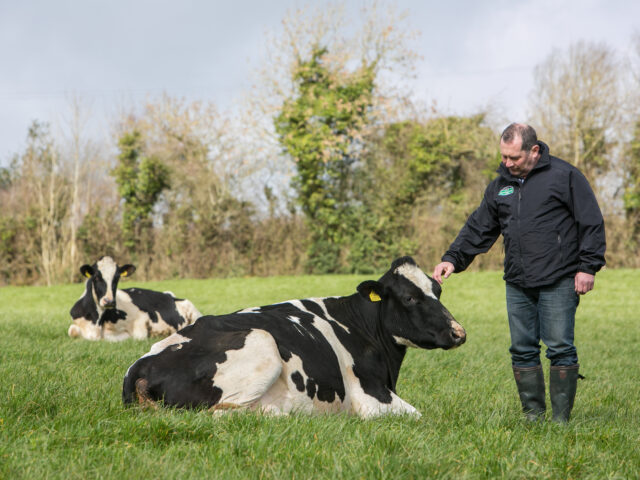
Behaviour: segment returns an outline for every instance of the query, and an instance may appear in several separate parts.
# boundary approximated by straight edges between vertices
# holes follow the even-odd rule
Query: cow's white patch
[[[294,322],[294,326],[298,332],[302,335],[303,335],[307,334],[313,338],[313,336],[310,332],[303,328],[299,318],[294,316],[289,316],[288,318],[293,324]]]
[[[174,328],[167,323],[163,318],[160,312],[156,310],[155,313],[157,318],[157,322],[153,322],[146,312],[141,312],[145,318],[141,321],[136,322],[132,334],[133,338],[141,339],[150,336],[167,336],[174,332]]]
[[[394,273],[402,275],[422,290],[424,294],[433,298],[437,299],[432,289],[432,282],[422,270],[415,265],[406,263],[396,268]]]
[[[97,263],[97,267],[100,272],[103,279],[106,284],[107,289],[105,294],[103,298],[98,300],[101,302],[99,306],[104,306],[104,303],[110,301],[114,299],[114,293],[112,289],[113,281],[115,275],[117,271],[117,265],[115,261],[109,256],[105,256],[100,259]]]
[[[160,353],[170,346],[191,342],[191,339],[183,336],[178,333],[174,333],[168,337],[153,344],[149,352],[140,358],[143,358],[152,355],[156,355]]]
[[[182,299],[184,300],[176,301],[176,308],[181,317],[183,317],[186,321],[179,327],[181,328],[187,325],[194,323],[202,315],[192,302],[186,299]],[[172,295],[174,298],[176,297]]]
[[[336,297],[325,297],[321,298],[309,298],[304,300],[311,301],[317,304],[322,310],[324,317],[325,318],[333,322],[342,328],[346,333],[350,333],[349,328],[344,325],[331,316],[328,311],[325,304],[325,298],[334,298]],[[304,305],[301,300],[290,300],[289,302],[297,308],[312,315],[316,318],[320,318],[314,313],[308,310]]]
[[[250,307],[239,311],[236,313],[260,313],[260,307]]]
[[[212,380],[214,386],[222,389],[222,395],[219,404],[229,404],[240,407],[250,407],[265,394],[279,377],[282,370],[282,363],[277,346],[272,336],[267,331],[254,329],[247,335],[244,346],[238,350],[227,350],[226,359],[223,363],[217,365],[217,369]]]
[[[397,336],[394,335],[393,337],[396,342],[400,345],[403,345],[408,347],[417,348],[421,348],[409,340],[405,338]]]

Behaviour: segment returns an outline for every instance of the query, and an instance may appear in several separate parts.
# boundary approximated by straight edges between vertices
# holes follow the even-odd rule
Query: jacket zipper
[[[521,219],[521,209],[522,191],[524,183],[517,182],[518,184],[518,203],[517,207],[518,219],[518,232],[519,256],[521,267],[522,274],[523,280],[525,277],[525,273],[523,257],[522,250],[522,242]]]

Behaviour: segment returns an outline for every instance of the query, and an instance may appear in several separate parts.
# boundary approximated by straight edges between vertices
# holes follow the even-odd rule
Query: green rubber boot
[[[517,367],[513,366],[514,377],[516,382],[523,411],[528,421],[535,421],[543,419],[546,410],[545,395],[545,386],[542,365],[538,365],[534,367]]]
[[[569,421],[575,398],[577,387],[577,381],[579,377],[579,364],[568,366],[550,366],[550,395],[553,415],[552,420],[559,423],[566,423]]]

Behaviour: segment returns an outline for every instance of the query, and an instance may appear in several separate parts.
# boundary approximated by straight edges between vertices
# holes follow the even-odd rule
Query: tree
[[[334,271],[340,264],[340,250],[348,237],[347,227],[349,212],[352,205],[351,186],[351,172],[362,148],[361,137],[364,127],[367,123],[373,87],[373,65],[364,65],[352,73],[331,71],[324,61],[327,52],[326,48],[315,47],[309,60],[301,60],[294,75],[294,80],[298,87],[298,95],[285,102],[280,113],[275,120],[275,128],[285,151],[294,159],[297,173],[293,180],[293,185],[312,234],[311,258],[313,271]]]
[[[627,220],[631,228],[631,233],[633,241],[636,247],[640,236],[640,118],[636,123],[633,137],[628,147],[627,160],[627,168],[625,182],[624,204]]]
[[[632,256],[637,256],[636,252],[640,242],[640,115],[637,111],[640,111],[640,32],[633,39],[634,50],[631,59],[631,90],[636,96],[630,96],[630,100],[635,108],[632,114],[632,121],[634,126],[632,135],[624,156],[624,194],[623,198],[625,213],[631,239]]]
[[[124,202],[122,220],[122,230],[125,245],[132,253],[149,250],[151,246],[151,241],[149,237],[152,225],[151,214],[161,192],[169,186],[169,170],[160,160],[153,156],[149,157],[143,154],[144,145],[140,132],[134,130],[121,135],[118,144],[120,151],[118,158],[118,165],[112,170],[118,186],[118,191]]]
[[[592,185],[596,188],[596,180],[610,168],[612,148],[616,141],[615,132],[619,129],[624,100],[620,93],[620,65],[614,52],[604,44],[579,42],[570,46],[567,51],[554,50],[543,63],[537,66],[534,73],[534,87],[531,97],[532,123],[552,147],[554,154],[565,159],[581,169]]]
[[[28,130],[27,145],[25,152],[15,157],[12,164],[6,210],[8,218],[4,219],[3,249],[9,249],[9,260],[15,262],[14,266],[17,272],[23,271],[15,277],[23,276],[32,281],[41,277],[48,286],[61,277],[64,269],[64,250],[66,246],[65,229],[65,222],[68,215],[69,197],[68,182],[62,168],[59,152],[50,134],[48,124],[34,121]]]
[[[414,54],[407,44],[413,33],[404,22],[406,17],[390,8],[385,10],[376,2],[355,21],[337,4],[324,5],[313,12],[297,11],[285,18],[283,35],[268,43],[270,61],[260,77],[261,94],[255,94],[257,109],[274,119],[272,125],[278,145],[292,162],[281,162],[277,167],[286,172],[289,165],[293,164],[293,188],[310,232],[309,269],[316,272],[350,271],[354,268],[348,264],[350,237],[363,221],[361,206],[353,195],[353,184],[367,145],[367,136],[382,124],[392,119],[404,105],[403,98],[391,85],[399,79],[410,76]]]

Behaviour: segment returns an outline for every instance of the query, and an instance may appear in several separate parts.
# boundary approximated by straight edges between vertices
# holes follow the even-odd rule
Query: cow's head
[[[83,312],[82,316],[73,319],[68,331],[70,337],[80,337],[90,340],[100,340],[103,336],[101,319],[106,309],[116,309],[116,295],[117,287],[120,277],[132,275],[135,270],[135,266],[131,265],[118,266],[111,257],[104,256],[93,265],[84,265],[79,268],[82,275],[88,278],[85,295],[91,295],[94,304],[89,308],[94,312]]]
[[[129,264],[122,266],[118,266],[114,260],[108,256],[104,256],[91,266],[86,264],[80,267],[80,271],[84,276],[88,278],[87,284],[90,289],[93,299],[100,313],[105,309],[116,308],[116,293],[118,284],[120,277],[129,276],[135,272],[135,266]]]
[[[392,263],[391,269],[377,281],[366,281],[358,286],[359,293],[370,302],[380,302],[382,324],[384,328],[393,338],[397,344],[407,346],[429,349],[437,348],[448,349],[462,345],[466,339],[466,331],[440,302],[441,286],[421,270],[411,257],[402,257]]]

